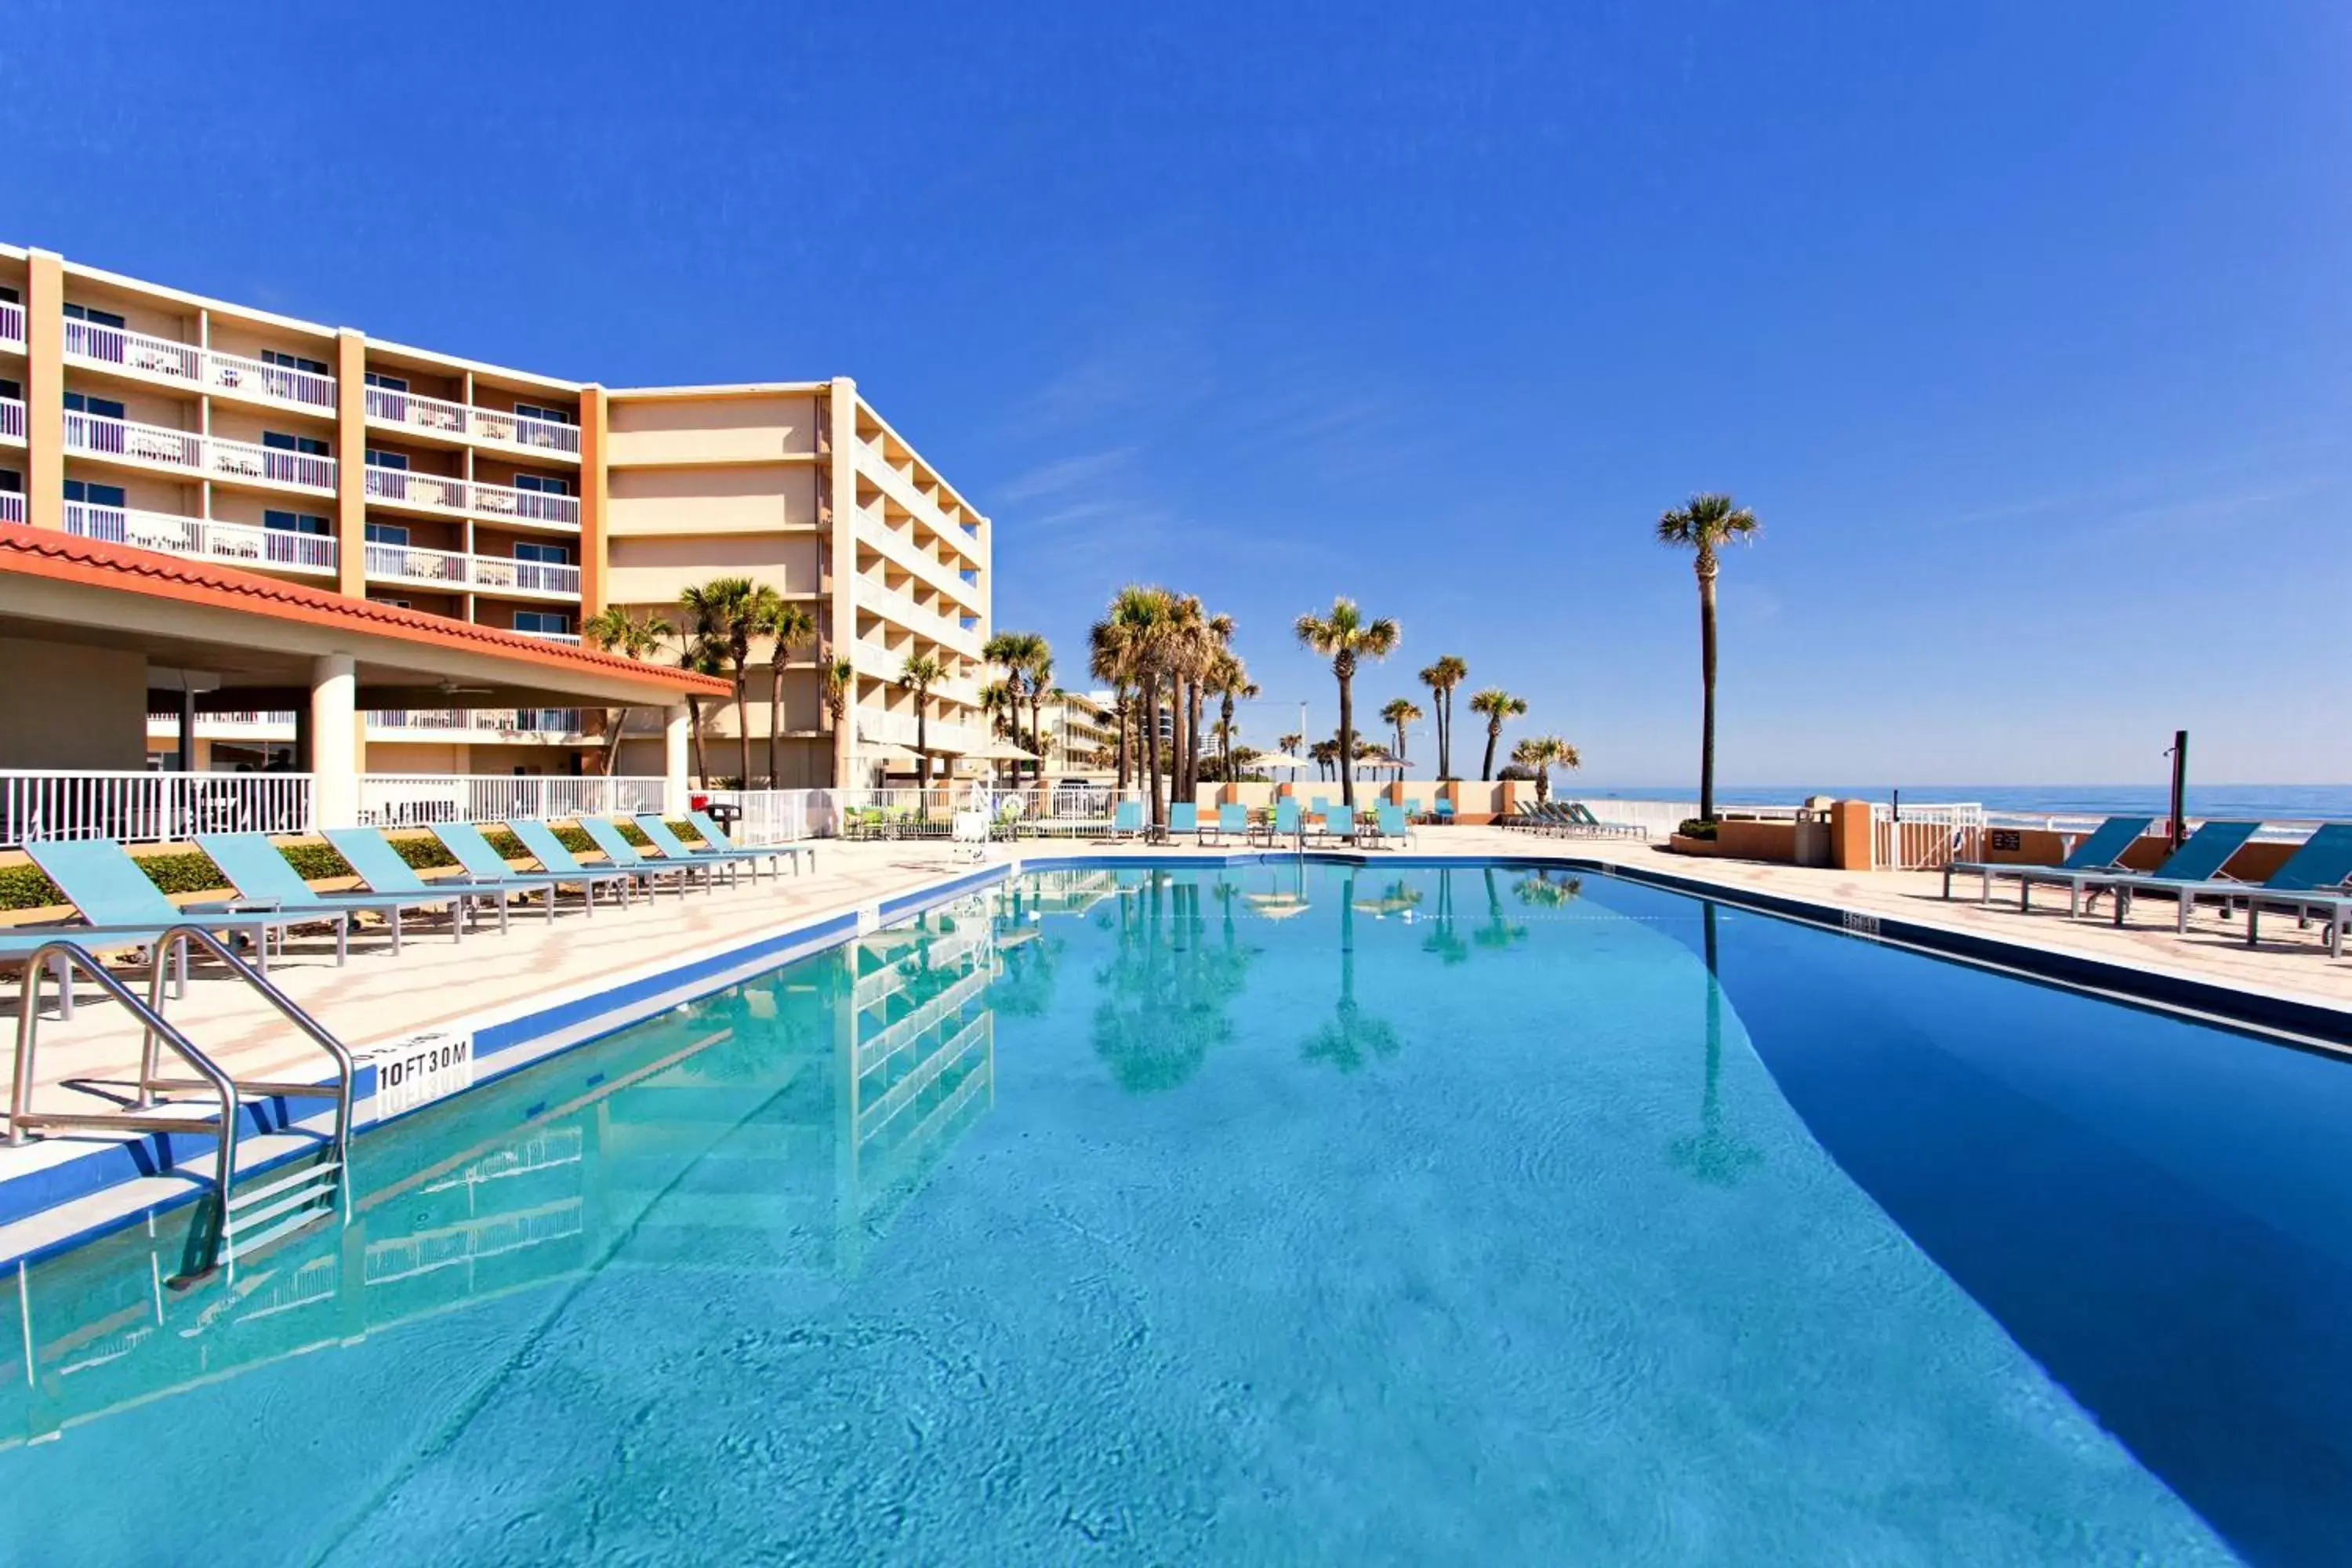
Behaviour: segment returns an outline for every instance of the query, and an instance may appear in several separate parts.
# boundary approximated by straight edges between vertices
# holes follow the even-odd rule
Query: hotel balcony
[[[385,506],[436,515],[472,515],[575,532],[580,529],[580,503],[577,497],[549,494],[408,470],[370,467],[365,475],[368,500]]]
[[[569,646],[581,646],[582,638],[578,633],[563,633],[521,629],[517,627],[515,635],[524,636]]]
[[[982,638],[977,626],[966,627],[960,618],[940,610],[922,607],[907,595],[870,579],[861,578],[856,583],[856,603],[891,622],[975,659],[980,658]]]
[[[21,446],[26,441],[26,405],[19,399],[0,397],[0,441]]]
[[[450,590],[469,590],[504,595],[578,599],[581,584],[581,570],[577,565],[520,560],[371,542],[365,546],[365,573],[371,580]]]
[[[331,494],[335,489],[337,463],[334,458],[67,410],[63,443],[68,454],[201,478],[212,478]]]
[[[338,386],[334,377],[68,317],[64,322],[63,353],[67,362],[80,367],[131,374],[138,379],[218,393],[275,406],[295,408],[331,418],[337,412]]]
[[[853,710],[856,732],[860,742],[914,749],[918,740],[918,719],[912,714],[858,709]],[[936,753],[973,754],[988,748],[990,738],[979,729],[934,719],[925,726],[925,739]]]
[[[373,710],[362,715],[369,739],[385,741],[444,736],[463,731],[469,742],[507,738],[541,743],[578,741],[582,734],[582,710]],[[198,736],[210,739],[291,740],[297,718],[292,710],[198,713],[195,720]],[[147,729],[150,737],[176,738],[178,717],[171,712],[150,713]]]
[[[517,416],[509,412],[476,407],[394,389],[372,386],[365,388],[365,416],[370,424],[445,440],[484,443],[530,455],[577,460],[581,446],[578,426]]]
[[[337,541],[333,538],[180,515],[68,502],[65,508],[65,531],[75,535],[184,557],[218,562],[243,567],[333,575],[338,564]]]
[[[25,317],[22,304],[0,300],[0,347],[22,353],[26,348],[26,341]]]
[[[853,667],[860,672],[896,686],[911,649],[894,650],[869,639],[852,640],[848,651]],[[933,699],[978,707],[980,682],[971,675],[950,675],[933,683],[928,689]]]
[[[12,523],[22,524],[26,522],[25,497],[21,492],[10,491],[0,491],[0,523]]]
[[[861,510],[855,515],[855,538],[861,543],[954,600],[977,616],[984,606],[978,585],[963,577],[961,570],[930,553],[914,538],[895,531],[868,511]]]

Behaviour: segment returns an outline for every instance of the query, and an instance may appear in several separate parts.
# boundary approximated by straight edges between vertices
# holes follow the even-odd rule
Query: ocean
[[[2168,785],[2097,784],[2011,785],[1907,784],[1900,786],[1903,799],[1919,803],[1980,803],[1989,813],[2003,816],[2097,816],[2126,813],[2166,814],[2169,809]],[[2274,822],[2352,819],[2352,784],[2312,785],[2245,784],[2192,784],[2186,793],[2189,816],[2254,819]],[[1794,787],[1718,784],[1717,805],[1795,805],[1812,795],[1876,801],[1891,800],[1895,786],[1883,784]],[[1688,801],[1696,799],[1695,787],[1590,787],[1570,782],[1566,790],[1581,799]]]

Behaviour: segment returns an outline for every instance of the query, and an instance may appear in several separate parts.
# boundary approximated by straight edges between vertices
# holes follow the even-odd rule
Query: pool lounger
[[[2154,821],[2153,816],[2111,816],[2082,840],[2056,867],[1955,861],[1944,867],[1943,897],[1949,900],[1954,873],[1976,873],[1981,877],[1981,902],[1990,902],[1994,877],[2014,877],[2020,883],[2021,909],[2030,908],[2031,889],[2037,881],[2065,885],[2070,889],[2070,914],[2078,914],[2084,879],[2087,876],[2129,874],[2119,861]]]
[[[698,880],[707,891],[716,889],[716,873],[725,868],[730,884],[736,880],[737,868],[733,863],[712,859],[680,860],[669,858],[656,859],[642,855],[614,823],[592,816],[581,816],[575,821],[613,867],[637,872],[649,894],[656,894],[664,882],[672,885],[681,897]]]
[[[2083,885],[2094,894],[2103,889],[2112,895],[2114,923],[2120,927],[2127,917],[2133,898],[2140,893],[2170,894],[2179,901],[2178,930],[2185,934],[2197,889],[2242,888],[2247,885],[2222,875],[2226,864],[2262,826],[2258,821],[2215,821],[2204,822],[2151,873],[2114,873],[2084,877]]]
[[[1298,804],[1294,797],[1283,797],[1276,803],[1272,813],[1250,828],[1252,838],[1268,847],[1275,847],[1284,839],[1296,839],[1300,831],[1303,817]]]
[[[2243,901],[2247,914],[2245,942],[2251,947],[2258,942],[2260,915],[2264,910],[2294,914],[2301,924],[2316,915],[2326,920],[2326,944],[2331,956],[2340,958],[2347,929],[2352,929],[2352,822],[2322,825],[2272,876],[2260,884],[2231,887],[2222,883],[2198,892],[2232,903]]]
[[[482,905],[495,904],[502,934],[509,929],[509,901],[514,889],[510,885],[485,883],[469,879],[430,880],[420,876],[377,828],[370,827],[324,828],[322,835],[371,891],[380,894],[412,896],[415,902],[428,903],[436,900],[457,899],[478,913]]]
[[[1204,845],[1210,844],[1212,834],[1220,844],[1229,836],[1247,838],[1249,831],[1248,809],[1240,804],[1219,804],[1213,821],[1203,822],[1200,829],[1200,842]]]
[[[315,914],[373,912],[384,918],[393,952],[398,954],[402,945],[404,911],[415,908],[448,909],[453,938],[463,941],[465,896],[452,893],[390,894],[364,890],[325,893],[313,889],[267,834],[197,834],[194,843],[228,879],[246,903],[283,914],[308,912]]]
[[[1178,835],[1192,835],[1198,844],[1202,830],[1196,804],[1190,802],[1172,804],[1169,808],[1167,824],[1157,835],[1159,841],[1171,843]]]
[[[753,865],[755,878],[757,862],[764,856],[757,849],[721,848],[714,845],[699,848],[686,844],[658,814],[639,813],[633,819],[653,846],[665,858],[687,863]]]
[[[724,829],[705,811],[688,811],[687,819],[713,852],[746,858],[752,865],[755,877],[760,864],[764,861],[774,875],[778,860],[789,858],[795,876],[801,872],[803,847],[796,844],[757,846],[737,845]],[[805,849],[813,870],[815,857],[814,847]]]
[[[289,914],[248,910],[240,900],[215,900],[181,905],[167,898],[122,847],[109,839],[27,841],[24,850],[65,896],[89,928],[124,931],[142,928],[157,931],[181,924],[194,924],[217,932],[242,934],[253,940],[258,971],[267,973],[269,934],[278,933],[282,950],[284,932],[297,924],[329,924],[334,931],[337,964],[347,959],[349,912],[341,910]],[[72,938],[72,928],[59,928],[55,935]]]
[[[546,873],[562,882],[580,885],[593,911],[593,889],[600,885],[611,885],[625,909],[633,890],[643,889],[649,892],[654,878],[640,868],[620,866],[591,867],[579,861],[545,821],[513,817],[505,824]]]
[[[630,879],[625,874],[616,879],[581,874],[564,875],[547,870],[525,871],[514,868],[488,840],[478,825],[468,822],[431,824],[431,830],[457,859],[468,877],[478,882],[504,887],[517,892],[543,892],[547,895],[546,918],[552,922],[559,889],[567,885],[579,888],[588,914],[593,914],[593,887],[601,880],[615,880],[618,896],[625,908]]]

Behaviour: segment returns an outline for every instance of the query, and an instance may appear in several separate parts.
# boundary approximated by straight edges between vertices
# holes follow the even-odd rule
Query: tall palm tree
[[[990,733],[999,739],[1010,737],[1017,743],[1021,699],[1016,688],[1011,681],[1002,679],[990,682],[981,688],[978,694],[980,706],[988,718]],[[1016,783],[1018,765],[1016,762],[1013,766]]]
[[[1289,732],[1277,737],[1277,749],[1284,752],[1296,756],[1298,749],[1304,742],[1305,736],[1298,732]]]
[[[719,675],[726,668],[725,648],[707,637],[690,632],[681,637],[677,664],[683,669],[699,675]],[[699,694],[690,690],[687,695],[696,773],[702,787],[709,789],[711,779],[708,760],[702,700]]]
[[[1533,773],[1537,802],[1540,805],[1549,798],[1550,769],[1558,767],[1572,770],[1580,767],[1580,756],[1573,744],[1556,735],[1525,737],[1517,742],[1511,754],[1511,761]]]
[[[1253,700],[1260,694],[1260,688],[1249,679],[1244,660],[1228,647],[1221,647],[1212,665],[1206,687],[1221,698],[1217,727],[1219,744],[1219,777],[1228,783],[1234,777],[1232,733],[1236,701]]]
[[[1120,590],[1110,605],[1108,619],[1114,628],[1113,640],[1120,647],[1139,694],[1139,721],[1145,756],[1145,783],[1150,797],[1150,817],[1155,828],[1165,826],[1167,804],[1161,791],[1159,695],[1163,681],[1179,661],[1171,659],[1171,644],[1177,640],[1175,598],[1164,588],[1131,584]]]
[[[768,745],[768,773],[770,789],[782,789],[780,764],[781,740],[783,728],[785,668],[793,649],[813,643],[818,635],[815,618],[808,608],[763,588],[764,600],[757,601],[754,630],[771,639],[771,704]]]
[[[609,605],[582,624],[582,634],[593,647],[637,661],[656,651],[673,633],[672,626],[655,611],[633,611],[618,605]],[[614,775],[629,709],[625,707],[609,711],[609,728],[604,758],[604,774],[608,777]]]
[[[1354,802],[1352,757],[1354,747],[1352,681],[1360,658],[1384,658],[1401,641],[1401,627],[1393,618],[1365,619],[1355,601],[1338,596],[1328,616],[1301,615],[1293,627],[1300,642],[1316,653],[1330,658],[1339,691],[1339,729],[1337,740],[1342,801],[1352,807]]]
[[[1438,751],[1438,778],[1444,780],[1454,777],[1451,765],[1452,698],[1454,689],[1467,678],[1467,664],[1460,656],[1444,655],[1419,672],[1419,679],[1431,689],[1435,714]]]
[[[749,788],[751,778],[751,742],[747,719],[747,685],[751,644],[776,595],[773,590],[744,577],[721,577],[682,590],[679,600],[695,637],[710,645],[719,654],[722,670],[731,681],[739,737],[740,785]]]
[[[824,701],[834,728],[835,752],[835,783],[837,787],[847,787],[848,782],[844,765],[848,747],[848,714],[855,688],[855,668],[848,658],[835,657],[824,662],[820,669],[820,682]]]
[[[1330,776],[1336,769],[1338,754],[1338,743],[1334,739],[1316,742],[1308,750],[1308,757],[1317,766],[1318,778]]]
[[[1487,734],[1481,776],[1482,781],[1492,780],[1496,751],[1503,727],[1507,719],[1525,715],[1528,708],[1527,701],[1497,688],[1489,688],[1475,693],[1470,700],[1470,710],[1487,718]]]
[[[1088,670],[1093,679],[1109,683],[1113,689],[1112,717],[1116,726],[1116,764],[1117,786],[1122,793],[1128,785],[1129,752],[1128,724],[1132,713],[1129,695],[1136,673],[1127,626],[1108,617],[1091,626],[1088,637]]]
[[[927,731],[929,688],[945,678],[940,661],[929,655],[915,654],[907,658],[897,683],[915,694],[918,728],[916,749],[920,760],[919,789],[929,790],[932,776],[931,759],[928,748]]]
[[[1692,550],[1700,604],[1703,703],[1699,815],[1702,820],[1713,821],[1717,647],[1716,596],[1719,550],[1728,543],[1750,542],[1760,531],[1760,523],[1749,510],[1738,507],[1728,495],[1704,492],[1694,496],[1686,506],[1664,512],[1656,526],[1656,537],[1663,545]]]
[[[1050,646],[1042,635],[1030,631],[1006,630],[994,633],[982,647],[982,659],[1004,670],[1006,685],[1016,699],[1025,700],[1030,704],[1033,747],[1039,752],[1034,766],[1043,769],[1042,747],[1035,744],[1038,694],[1050,672],[1052,658]],[[1014,744],[1019,745],[1021,737],[1017,716],[1011,733]]]
[[[1408,699],[1400,697],[1385,704],[1381,710],[1381,718],[1393,728],[1395,742],[1394,756],[1400,763],[1407,763],[1406,742],[1406,725],[1423,717],[1423,711]]]

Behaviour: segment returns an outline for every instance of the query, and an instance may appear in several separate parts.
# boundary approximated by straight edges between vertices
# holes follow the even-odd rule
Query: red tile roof
[[[723,679],[338,594],[292,584],[261,574],[43,529],[12,525],[0,528],[0,571],[121,590],[154,597],[445,647],[454,645],[528,663],[551,672],[624,674],[674,689],[717,695],[732,692]]]

